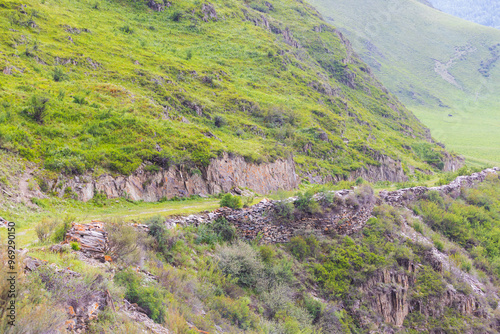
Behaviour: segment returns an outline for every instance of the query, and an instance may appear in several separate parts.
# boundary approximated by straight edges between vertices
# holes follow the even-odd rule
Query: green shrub
[[[35,225],[35,231],[40,242],[44,243],[49,240],[54,230],[58,223],[58,221],[56,220],[52,220],[45,218],[43,218],[39,223]]]
[[[236,230],[233,225],[228,222],[224,217],[218,217],[213,223],[204,225],[198,228],[198,236],[195,243],[201,243],[212,244],[225,241],[227,242],[231,242],[237,239],[237,235]]]
[[[179,22],[182,18],[182,12],[178,11],[174,11],[173,13],[172,11],[171,17],[172,21],[177,22]]]
[[[272,246],[268,245],[262,245],[261,247],[260,245],[259,252],[261,257],[264,262],[264,263],[269,264],[273,263],[275,258],[276,254]]]
[[[429,143],[419,143],[412,145],[413,150],[420,159],[441,170],[444,168],[444,157],[442,153],[438,151]]]
[[[78,251],[80,250],[80,246],[78,242],[71,242],[70,245],[73,250]]]
[[[228,222],[224,217],[220,217],[214,221],[211,226],[214,232],[224,241],[231,242],[238,238],[237,237],[236,230],[233,225]]]
[[[64,73],[63,69],[59,67],[55,67],[53,72],[52,73],[53,80],[56,82],[59,82],[67,79],[67,75]]]
[[[415,291],[415,297],[420,298],[424,300],[432,296],[438,297],[446,291],[446,286],[442,279],[441,275],[435,272],[431,267],[427,266],[421,266],[417,274],[416,284]]]
[[[412,226],[413,226],[414,230],[419,233],[422,234],[423,232],[423,227],[421,223],[417,221],[415,221]]]
[[[258,323],[258,318],[249,307],[251,300],[247,297],[242,297],[236,300],[233,300],[227,297],[221,296],[217,296],[219,297],[214,297],[212,301],[211,300],[212,307],[220,313],[222,317],[228,319],[233,324],[244,330],[255,328]]]
[[[291,239],[288,245],[288,247],[290,251],[294,256],[300,260],[304,259],[307,255],[309,255],[310,251],[309,247],[303,237],[299,236],[296,236]]]
[[[358,186],[364,183],[365,182],[363,178],[359,177],[355,180],[355,184]]]
[[[304,258],[315,254],[319,244],[316,238],[312,235],[305,238],[301,236],[296,236],[291,239],[287,246],[290,251],[294,256],[300,260],[304,259]]]
[[[356,209],[359,208],[360,204],[355,194],[350,194],[346,197],[345,202],[345,203],[347,206],[351,206]]]
[[[165,309],[162,304],[163,296],[161,290],[153,286],[142,286],[140,275],[134,272],[130,268],[117,273],[114,277],[116,283],[126,288],[125,297],[130,303],[135,303],[146,311],[148,316],[158,323],[163,323],[165,314]]]
[[[54,232],[53,237],[53,241],[57,243],[61,242],[65,240],[67,231],[71,228],[72,223],[74,219],[75,218],[67,216],[62,223],[59,223]]]
[[[237,284],[243,287],[250,288],[255,288],[257,283],[262,276],[263,266],[259,260],[256,251],[248,244],[241,241],[232,245],[219,248],[216,256],[220,270],[226,275],[231,277],[237,280]]]
[[[444,201],[442,196],[438,191],[432,190],[427,193],[425,197],[430,201],[438,205],[442,208],[444,208]]]
[[[274,213],[277,219],[281,220],[285,222],[289,222],[293,220],[294,216],[294,205],[290,202],[282,200],[283,201],[278,201],[274,203]]]
[[[311,316],[313,317],[314,321],[316,321],[319,319],[324,308],[324,305],[318,300],[309,296],[310,295],[306,295],[304,298],[303,303],[304,301],[304,306]]]
[[[126,34],[132,34],[134,31],[134,29],[127,24],[128,25],[125,25],[119,28],[119,30]]]
[[[442,252],[444,250],[444,246],[443,242],[439,240],[435,240],[434,242],[434,246],[437,247],[435,248]]]
[[[243,206],[244,208],[248,208],[248,207],[252,206],[252,204],[255,198],[254,196],[245,196],[247,197],[243,197]]]
[[[214,119],[214,125],[219,128],[224,126],[228,123],[227,122],[223,116],[217,115]]]
[[[304,193],[299,193],[298,196],[297,200],[295,200],[294,205],[297,210],[304,213],[309,214],[313,214],[320,213],[321,209],[318,202],[313,199],[314,192],[311,190],[309,190]]]
[[[50,100],[48,97],[40,95],[33,95],[29,100],[27,108],[24,110],[27,115],[39,124],[43,124],[44,120],[47,115],[47,104]]]
[[[140,242],[139,233],[134,227],[128,224],[127,224],[114,221],[106,223],[105,228],[108,233],[109,245],[109,250],[108,254],[112,257],[114,261],[130,264],[135,263],[139,261],[139,246]]]
[[[221,198],[220,205],[222,207],[228,207],[234,209],[239,209],[243,207],[242,201],[240,196],[234,196],[229,193],[225,195]]]
[[[102,207],[106,205],[107,201],[107,194],[102,191],[100,191],[95,193],[91,201],[94,205],[98,207]]]
[[[83,105],[87,104],[87,101],[86,101],[84,96],[81,97],[77,96],[73,96],[73,103],[80,104],[78,105]]]

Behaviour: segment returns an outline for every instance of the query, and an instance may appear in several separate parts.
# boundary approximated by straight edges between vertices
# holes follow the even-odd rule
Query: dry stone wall
[[[311,230],[326,234],[332,234],[349,235],[361,229],[372,215],[375,199],[371,197],[367,199],[351,190],[340,190],[332,193],[339,198],[334,208],[325,208],[324,213],[311,215],[303,215],[289,222],[281,220],[275,213],[275,207],[278,201],[272,201],[265,199],[252,207],[238,210],[227,208],[221,208],[209,213],[169,218],[166,222],[167,227],[172,228],[176,226],[198,225],[212,222],[219,217],[224,217],[236,227],[240,236],[246,239],[254,239],[261,236],[264,243],[281,243],[288,242],[298,231]],[[422,197],[427,192],[433,190],[449,194],[455,192],[459,194],[461,187],[470,187],[485,180],[487,175],[491,173],[497,174],[500,168],[492,168],[467,176],[460,176],[448,185],[437,187],[413,187],[390,192],[382,191],[379,195],[378,204],[386,203],[393,206],[403,206]],[[318,201],[322,201],[322,197],[317,195],[313,198]],[[293,197],[286,200],[292,202],[297,199]],[[349,201],[348,198],[354,198],[356,201]]]
[[[323,214],[303,215],[290,221],[284,221],[274,213],[277,201],[272,201],[265,199],[252,207],[238,210],[227,208],[221,208],[209,213],[172,218],[166,221],[166,225],[171,228],[177,226],[198,225],[212,222],[222,216],[235,226],[240,236],[245,239],[254,239],[261,236],[263,243],[281,243],[288,242],[298,231],[319,231],[325,234],[351,234],[363,227],[365,222],[371,217],[374,201],[367,201],[360,203],[356,201],[349,205],[348,197],[356,197],[352,190],[343,190],[332,193],[340,199],[334,208],[326,208]],[[293,197],[285,201],[296,201]],[[318,195],[315,200],[322,200]]]
[[[394,206],[405,206],[410,202],[418,199],[430,191],[437,191],[446,194],[454,194],[459,195],[462,187],[471,187],[485,180],[488,174],[498,174],[499,168],[495,167],[470,175],[464,176],[460,176],[450,183],[451,184],[435,187],[415,187],[402,189],[394,191],[382,191],[378,194],[382,200],[387,203]]]

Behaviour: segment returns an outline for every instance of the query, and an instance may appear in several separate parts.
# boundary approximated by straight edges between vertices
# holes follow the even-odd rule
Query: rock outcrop
[[[362,288],[369,296],[371,308],[382,317],[383,322],[392,324],[398,327],[402,326],[404,320],[410,311],[410,299],[409,292],[410,286],[414,285],[415,279],[413,275],[409,275],[403,271],[399,271],[384,269],[384,270],[374,273]],[[412,263],[408,266],[413,274],[415,271],[415,265]]]
[[[133,200],[142,200],[150,202],[157,201],[162,198],[185,197],[192,195],[208,195],[231,191],[233,187],[249,188],[259,193],[264,194],[280,190],[290,190],[296,188],[300,182],[295,170],[295,166],[292,158],[285,160],[280,160],[270,163],[257,164],[246,162],[244,157],[225,154],[220,158],[212,160],[209,166],[200,170],[190,170],[181,166],[175,166],[155,172],[150,172],[141,168],[129,176],[113,176],[109,174],[101,175],[96,179],[89,175],[79,176],[69,180],[59,180],[58,182],[64,185],[60,191],[60,197],[65,193],[65,189],[69,187],[82,201],[87,201],[93,198],[96,193],[103,193],[109,198],[127,197]],[[55,183],[50,187],[55,189]]]
[[[427,299],[416,298],[410,294],[411,289],[415,287],[416,283],[416,276],[419,269],[417,265],[410,261],[406,260],[401,260],[399,264],[403,267],[399,270],[391,269],[384,269],[373,274],[369,279],[360,289],[368,296],[370,308],[376,312],[379,316],[380,322],[375,326],[384,326],[384,323],[393,325],[397,327],[402,327],[405,319],[411,312],[418,312],[427,317],[439,317],[443,315],[446,308],[451,308],[456,310],[463,315],[470,315],[481,316],[482,310],[481,305],[477,298],[474,294],[467,295],[456,290],[449,284],[443,294],[436,296],[432,296]],[[352,311],[359,313],[359,303],[355,303]],[[372,323],[373,319],[364,319]]]
[[[107,233],[104,229],[104,223],[96,221],[91,222],[93,223],[85,224],[81,224],[73,223],[71,229],[67,231],[66,236],[65,243],[78,242],[81,252],[85,254],[88,257],[96,259],[104,260],[106,252],[109,250],[109,243]]]
[[[50,269],[54,271],[54,275],[48,275],[42,271],[40,275],[42,281],[50,292],[57,295],[61,304],[67,309],[67,319],[63,327],[69,331],[79,333],[86,331],[89,322],[95,320],[104,307],[112,302],[108,291],[103,289],[102,284],[102,277],[98,276],[94,281],[89,284],[84,281],[81,274],[68,269],[62,269],[53,264],[48,265],[47,261],[26,257],[24,260],[24,268],[25,272],[32,272],[37,271],[46,266]]]
[[[387,181],[394,182],[404,182],[408,181],[408,177],[405,174],[401,162],[385,155],[379,155],[375,158],[379,165],[367,165],[355,171],[352,171],[347,178],[348,181],[353,181],[360,177],[369,182]],[[325,183],[336,183],[345,179],[338,175],[328,175],[324,176],[311,174],[306,175],[306,177],[310,183],[322,184]]]

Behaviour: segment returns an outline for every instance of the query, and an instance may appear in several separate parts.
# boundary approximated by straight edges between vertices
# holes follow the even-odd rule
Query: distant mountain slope
[[[367,164],[379,165],[378,156],[387,155],[423,169],[429,169],[424,151],[443,157],[442,149],[431,143],[428,130],[392,95],[372,76],[370,70],[353,52],[349,41],[322,20],[314,8],[295,1],[215,1],[203,4],[197,1],[170,2],[140,1],[84,2],[62,1],[48,2],[11,0],[3,3],[0,9],[0,116],[0,147],[43,165],[47,170],[69,174],[80,174],[93,169],[95,175],[108,171],[128,175],[146,162],[152,170],[174,164],[188,165],[195,174],[213,158],[225,152],[238,154],[253,162],[271,161],[293,154],[302,171],[321,170],[330,175],[344,176]]]
[[[480,24],[500,29],[500,3],[496,0],[430,0],[433,6],[438,9],[455,16]]]
[[[500,111],[500,100],[497,93],[500,89],[500,31],[495,29],[474,24],[454,17],[427,6],[415,0],[310,0],[327,19],[350,38],[356,51],[374,70],[377,77],[430,127],[434,136],[462,154],[477,162],[492,164],[500,163]]]

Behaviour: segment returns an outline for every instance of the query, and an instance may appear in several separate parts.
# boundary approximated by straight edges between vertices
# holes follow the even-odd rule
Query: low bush
[[[365,184],[356,189],[355,194],[356,194],[356,198],[358,201],[360,205],[367,205],[373,203],[375,200],[375,198],[373,190],[369,185]]]
[[[446,291],[446,287],[442,279],[441,275],[435,272],[431,267],[427,266],[421,266],[417,273],[416,286],[414,292],[414,297],[420,299],[426,300],[430,297],[434,296],[438,297]]]
[[[315,255],[317,250],[319,246],[319,242],[317,240],[313,235],[310,235],[305,238],[302,236],[296,236],[291,239],[287,246],[290,251],[294,256],[300,260],[304,259],[306,257]]]
[[[237,196],[234,196],[228,193],[223,196],[220,202],[220,206],[223,207],[228,207],[234,209],[238,209],[242,208],[243,204],[242,203],[241,197]]]
[[[74,218],[69,216],[68,216],[64,218],[63,222],[59,223],[55,229],[53,236],[53,241],[57,243],[61,242],[65,240],[67,231],[71,228]]]
[[[295,208],[299,211],[303,213],[310,214],[316,214],[321,212],[321,208],[319,204],[316,200],[313,199],[314,192],[311,190],[309,190],[303,193],[299,193],[297,199],[294,203]]]
[[[39,124],[43,124],[44,120],[48,113],[47,109],[48,103],[50,99],[48,97],[40,95],[34,95],[29,100],[27,108],[24,110],[27,115]]]
[[[63,69],[59,67],[55,67],[53,72],[52,73],[53,80],[56,82],[59,82],[67,79],[67,75],[64,73]]]
[[[146,311],[147,315],[156,322],[163,323],[165,314],[165,309],[162,304],[162,301],[164,297],[160,289],[153,286],[145,286],[141,285],[141,276],[129,268],[119,272],[114,277],[114,281],[118,284],[126,288],[125,297],[130,303],[135,303]]]
[[[293,220],[294,216],[294,205],[290,202],[282,200],[283,201],[279,201],[275,202],[274,207],[274,213],[276,218],[281,221],[285,222],[289,222]]]
[[[140,251],[139,247],[140,241],[139,232],[134,229],[134,227],[128,224],[113,221],[106,223],[105,228],[108,233],[109,245],[109,250],[108,254],[112,257],[114,261],[127,263],[128,264],[136,263],[139,259]]]
[[[189,251],[183,238],[183,232],[178,230],[170,230],[165,227],[164,220],[161,216],[156,216],[147,220],[146,223],[149,224],[149,235],[153,237],[151,244],[152,249],[161,254],[167,262],[179,265],[183,263],[188,258],[185,254]]]
[[[230,246],[220,247],[217,251],[216,259],[218,260],[218,267],[224,274],[237,280],[237,284],[246,288],[255,288],[259,279],[262,277],[263,267],[262,263],[259,260],[256,251],[248,244],[241,241]]]
[[[47,242],[51,236],[54,230],[58,223],[58,221],[56,220],[52,220],[47,218],[43,218],[39,223],[35,225],[35,231],[40,242],[43,243]]]
[[[237,235],[236,230],[233,225],[228,222],[224,217],[218,217],[214,222],[210,224],[206,224],[199,227],[197,232],[198,236],[195,241],[197,244],[204,243],[212,245],[219,242],[232,242],[237,239]]]
[[[346,197],[345,202],[345,204],[348,206],[350,206],[356,209],[360,207],[360,204],[355,194],[350,194]]]
[[[268,264],[272,264],[274,262],[276,254],[272,246],[266,245],[261,245],[259,249],[259,253],[264,263]]]
[[[214,125],[219,128],[220,128],[226,125],[227,123],[226,119],[222,116],[218,115],[214,117]]]

